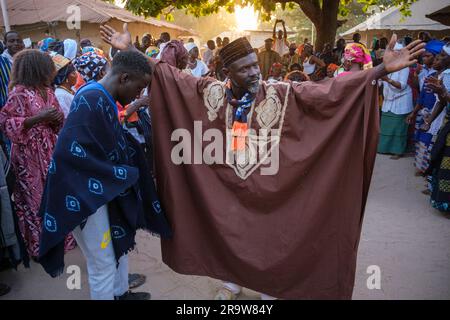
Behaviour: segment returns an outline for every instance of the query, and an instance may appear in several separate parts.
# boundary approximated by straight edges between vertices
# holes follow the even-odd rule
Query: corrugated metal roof
[[[99,0],[7,0],[9,18],[11,26],[20,25],[25,25],[44,22],[46,23],[54,21],[67,21],[72,13],[67,11],[70,6],[78,6],[80,9],[82,22],[97,23],[104,23],[114,18],[127,23],[134,22],[139,22],[148,24],[159,27],[164,27],[179,30],[191,35],[198,35],[195,31],[178,26],[174,24],[152,18],[146,18],[135,15],[124,9],[109,3]],[[3,27],[3,19],[0,14],[0,22]]]
[[[411,16],[407,17],[403,17],[398,7],[392,7],[383,12],[374,15],[370,17],[364,22],[352,28],[345,32],[340,34],[342,36],[350,35],[356,32],[362,32],[368,30],[436,30],[436,31],[449,29],[448,27],[443,25],[442,24],[427,18],[426,15],[442,8],[447,5],[449,0],[435,0],[431,1],[427,0],[420,0],[411,4]]]

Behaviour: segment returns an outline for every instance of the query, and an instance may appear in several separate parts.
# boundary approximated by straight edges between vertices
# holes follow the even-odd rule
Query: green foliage
[[[264,20],[270,20],[271,15],[276,9],[276,4],[280,4],[283,10],[295,8],[295,4],[300,4],[303,2],[316,2],[312,0],[223,0],[127,0],[125,8],[137,14],[147,16],[157,16],[165,13],[166,8],[185,9],[187,13],[192,14],[197,17],[218,13],[220,8],[225,8],[226,11],[232,13],[235,5],[239,5],[244,6],[249,5],[253,5],[255,9],[261,12],[261,18]],[[365,11],[376,6],[382,11],[388,7],[393,6],[400,6],[400,11],[405,17],[411,14],[410,9],[410,5],[417,0],[332,0],[335,1],[340,1],[339,15],[344,17],[350,13],[349,7],[355,1],[364,5],[363,10]]]
[[[175,17],[175,22],[180,23],[178,19],[179,14],[173,14],[181,10],[198,20],[207,21],[202,17],[217,17],[221,14],[228,13],[233,13],[236,5],[244,6],[252,5],[259,14],[261,24],[273,24],[274,16],[285,19],[288,25],[294,30],[298,32],[298,38],[309,35],[308,27],[312,25],[309,19],[316,22],[321,21],[323,0],[126,0],[125,8],[139,15],[156,17],[163,16],[170,22]],[[374,12],[381,12],[392,6],[400,6],[400,11],[404,17],[411,16],[410,5],[417,0],[327,0],[330,2],[335,1],[339,3],[339,8],[336,19],[344,19],[348,21],[339,30],[347,29],[361,22]],[[182,25],[189,26],[193,25],[195,29],[207,36],[207,38],[223,28],[229,24],[212,19],[205,24],[185,23],[181,21]],[[328,30],[327,36],[318,34],[319,47],[325,42],[333,41],[330,36],[338,30]],[[308,7],[306,16],[299,7]],[[201,29],[206,25],[208,30],[207,35]],[[316,25],[317,31],[320,26]]]

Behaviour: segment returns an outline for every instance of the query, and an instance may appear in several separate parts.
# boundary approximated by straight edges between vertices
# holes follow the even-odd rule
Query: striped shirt
[[[1,108],[6,104],[8,95],[8,86],[10,78],[11,67],[10,63],[7,59],[2,56],[0,56],[0,108]]]

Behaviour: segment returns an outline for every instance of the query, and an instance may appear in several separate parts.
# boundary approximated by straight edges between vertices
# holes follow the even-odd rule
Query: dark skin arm
[[[24,128],[28,130],[29,129],[39,124],[44,122],[53,123],[57,123],[63,121],[64,117],[65,116],[61,113],[55,108],[50,108],[40,112],[38,115],[27,118],[24,122]]]
[[[401,83],[393,80],[389,78],[386,76],[381,79],[382,80],[386,82],[390,85],[400,90],[401,88]]]
[[[279,20],[276,20],[273,28],[273,39],[277,38],[276,37],[276,27],[279,22]]]
[[[142,107],[148,107],[150,104],[150,98],[147,96],[143,96],[131,104],[126,110],[125,117],[124,115],[124,120],[127,121],[130,117],[131,115],[137,111]]]
[[[282,24],[284,33],[284,40],[286,45],[288,45],[287,40],[287,33],[284,20],[282,20]]]
[[[326,66],[325,62],[317,57],[313,55],[312,57],[311,55],[311,61],[315,64],[320,68],[322,68]]]

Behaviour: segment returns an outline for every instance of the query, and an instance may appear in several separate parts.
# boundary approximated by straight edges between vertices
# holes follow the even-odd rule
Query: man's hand
[[[391,39],[390,43],[385,52],[383,60],[384,66],[387,73],[391,73],[396,72],[417,63],[417,58],[425,51],[424,48],[426,44],[419,40],[417,40],[411,43],[406,47],[398,51],[394,51],[394,48],[397,41],[397,36],[398,35],[394,34]]]
[[[101,29],[100,33],[103,40],[104,41],[109,44],[114,48],[120,50],[126,50],[132,48],[131,35],[127,27],[127,22],[123,26],[123,33],[118,32],[113,28],[108,25],[101,25],[100,28]]]

